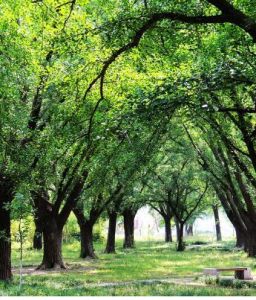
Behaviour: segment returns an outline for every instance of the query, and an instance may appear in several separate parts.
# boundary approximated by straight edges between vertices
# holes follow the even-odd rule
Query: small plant
[[[207,276],[205,279],[205,283],[209,285],[215,285],[217,283],[218,277],[217,278],[212,276]]]
[[[226,278],[220,278],[217,283],[219,286],[226,287],[231,287],[237,289],[251,288],[255,288],[255,282],[246,281],[242,280]]]
[[[192,245],[207,245],[208,243],[204,241],[202,241],[198,240],[200,241],[195,241],[190,244]]]

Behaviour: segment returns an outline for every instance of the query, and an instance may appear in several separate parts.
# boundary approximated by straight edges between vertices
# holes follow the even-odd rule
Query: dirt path
[[[152,284],[167,283],[183,285],[196,286],[194,287],[203,286],[207,286],[203,281],[197,280],[193,277],[181,277],[177,278],[173,277],[174,278],[160,278],[154,279],[136,280],[120,282],[110,282],[90,283],[86,283],[83,285],[76,287],[79,289],[86,287],[119,287],[127,285],[142,284],[146,284],[150,285]],[[81,273],[85,272],[89,270],[94,270],[97,268],[95,267],[82,266],[79,264],[68,264],[67,269],[63,269],[45,270],[36,270],[36,266],[23,267],[22,273],[24,276],[29,275],[39,275],[56,274],[74,272]],[[20,271],[19,268],[14,268],[12,273],[18,275]]]
[[[22,274],[25,275],[38,275],[57,274],[62,273],[75,272],[73,271],[80,273],[90,270],[95,270],[96,268],[94,267],[82,266],[78,264],[70,264],[72,265],[67,264],[66,267],[68,268],[64,269],[60,269],[46,270],[39,270],[35,269],[37,268],[36,264],[35,266],[24,267],[22,270]],[[13,274],[18,274],[20,273],[20,269],[18,268],[13,268],[12,271]]]
[[[207,286],[203,281],[197,280],[193,277],[174,277],[172,278],[158,278],[154,279],[136,280],[118,282],[111,282],[89,283],[85,283],[85,285],[79,286],[76,288],[93,287],[116,287],[135,284],[148,284],[169,283],[182,285],[197,286]],[[49,270],[36,270],[36,266],[31,266],[22,268],[22,274],[26,276],[27,275],[39,275],[56,274],[74,272],[82,273],[91,270],[95,270],[97,267],[90,267],[82,266],[78,264],[67,264],[67,269],[59,269]],[[19,274],[20,272],[19,268],[13,268],[13,274]]]
[[[198,287],[199,286],[207,286],[203,281],[195,280],[195,279],[191,277],[187,277],[185,278],[171,278],[157,279],[137,280],[121,282],[105,282],[94,284],[89,284],[90,287],[116,287],[128,285],[139,284],[149,285],[163,283],[167,283],[190,286]]]

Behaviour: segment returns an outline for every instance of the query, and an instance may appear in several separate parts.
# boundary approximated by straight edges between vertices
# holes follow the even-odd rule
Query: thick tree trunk
[[[10,211],[8,206],[11,202],[12,198],[12,190],[11,185],[6,181],[0,173],[0,280],[8,281],[12,278],[11,265],[11,224]]]
[[[135,215],[132,210],[127,209],[123,212],[124,224],[124,230],[125,236],[124,241],[123,248],[133,248],[135,247],[134,238],[134,221]]]
[[[86,221],[82,224],[79,224],[80,228],[81,240],[81,248],[80,257],[83,258],[93,258],[93,259],[97,258],[97,257],[94,251],[93,240],[93,225],[90,221]]]
[[[256,238],[255,231],[254,231],[250,233],[249,232],[247,239],[247,252],[249,257],[256,257]]]
[[[242,231],[237,227],[235,227],[236,235],[236,247],[241,248],[245,248],[245,236],[243,232],[244,231]]]
[[[167,216],[165,218],[164,216],[165,228],[165,242],[170,242],[174,241],[172,239],[171,224],[171,217]]]
[[[97,257],[94,251],[93,240],[93,227],[98,218],[100,214],[96,211],[91,210],[89,219],[86,219],[84,215],[83,210],[79,208],[74,208],[73,211],[77,219],[80,229],[80,240],[81,244],[80,257],[83,258],[97,258]]]
[[[62,229],[58,228],[56,220],[53,216],[43,220],[46,222],[45,225],[43,232],[43,241],[44,245],[43,250],[43,260],[41,264],[38,268],[39,269],[46,269],[65,268],[65,267],[62,256]]]
[[[215,223],[216,231],[216,235],[217,241],[221,241],[222,240],[221,229],[219,215],[218,207],[217,205],[213,205],[212,207],[214,215]]]
[[[38,191],[32,191],[31,193],[33,197],[34,204],[36,212],[36,228],[38,232],[42,232],[43,238],[43,258],[42,262],[37,269],[47,270],[48,269],[52,269],[65,268],[62,256],[62,236],[64,224],[67,217],[60,217],[54,210],[54,206],[48,201],[49,197],[48,192],[42,189]]]
[[[115,253],[115,239],[116,229],[117,217],[117,213],[115,212],[109,212],[108,217],[109,215],[109,223],[108,232],[107,243],[105,251],[105,253]]]
[[[34,221],[35,223],[35,231],[33,239],[33,249],[40,250],[42,249],[42,231],[40,227],[40,223],[36,217]]]
[[[42,248],[42,233],[36,230],[35,231],[33,239],[33,249],[37,250],[41,250]]]
[[[10,224],[10,211],[5,209],[5,204],[7,203],[2,201],[4,201],[4,199],[0,199],[0,280],[8,281],[12,278],[11,267],[11,245]]]
[[[185,249],[185,244],[183,240],[184,224],[180,224],[179,229],[178,242],[177,247],[177,251],[184,251]]]

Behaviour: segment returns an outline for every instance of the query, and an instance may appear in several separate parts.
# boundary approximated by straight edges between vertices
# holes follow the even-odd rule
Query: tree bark
[[[213,205],[212,207],[214,215],[215,223],[216,233],[216,237],[217,241],[221,241],[222,240],[221,229],[219,215],[218,207],[217,205]]]
[[[33,249],[40,250],[42,249],[42,231],[40,227],[40,223],[38,219],[38,216],[36,216],[34,220],[35,224],[35,231],[33,239]]]
[[[176,217],[174,218],[175,222],[176,232],[176,238],[178,242],[178,238],[180,233],[180,225]]]
[[[251,232],[248,235],[247,239],[247,243],[246,248],[247,246],[247,252],[249,257],[256,257],[256,241],[255,230]]]
[[[177,251],[184,251],[185,249],[185,244],[183,240],[184,224],[180,223],[179,229],[178,242],[177,247]]]
[[[236,210],[230,205],[229,204],[228,198],[228,194],[224,192],[224,193],[220,191],[220,189],[215,185],[214,184],[214,188],[221,203],[225,211],[227,216],[234,227],[236,232],[236,239],[237,237],[236,246],[238,247],[242,247],[246,252],[247,250],[247,229],[246,227],[239,216],[237,210]]]
[[[123,248],[133,248],[135,247],[134,238],[134,221],[135,215],[133,211],[129,209],[125,209],[123,213],[124,223],[124,230],[125,236],[124,241]]]
[[[74,208],[73,211],[77,219],[80,229],[80,241],[81,245],[80,256],[82,258],[90,258],[94,259],[97,258],[97,257],[94,251],[93,240],[93,227],[99,216],[100,215],[96,212],[98,211],[91,210],[89,219],[87,219],[84,215],[83,210],[79,208]]]
[[[165,242],[170,242],[174,241],[172,239],[171,224],[171,217],[167,216],[164,217],[165,227]]]
[[[81,248],[80,257],[83,258],[90,258],[94,259],[97,258],[97,257],[94,251],[93,240],[93,225],[90,221],[86,221],[82,224],[79,224],[80,228],[81,238]]]
[[[56,215],[53,210],[53,206],[48,200],[49,197],[47,192],[44,190],[40,190],[40,191],[32,193],[35,207],[37,212],[37,217],[36,222],[37,230],[43,234],[43,258],[42,262],[37,269],[42,269],[42,270],[58,268],[65,268],[62,256],[62,238],[63,226],[59,224],[59,219]]]
[[[11,267],[11,243],[10,224],[10,211],[5,209],[5,204],[4,199],[0,199],[0,280],[8,281],[12,278]]]
[[[42,248],[42,232],[41,232],[37,230],[36,229],[34,234],[33,241],[33,249],[37,250],[41,250]]]
[[[245,246],[245,237],[242,231],[237,227],[235,227],[236,235],[236,247],[240,248],[244,248]]]
[[[115,239],[116,229],[117,217],[117,213],[115,212],[110,212],[108,213],[109,219],[109,223],[108,232],[107,243],[105,251],[105,253],[115,253]]]
[[[11,267],[11,223],[10,210],[7,206],[11,203],[12,197],[12,188],[10,183],[6,182],[2,175],[0,173],[0,280],[7,281],[11,280],[12,276]]]
[[[62,229],[58,228],[58,226],[55,218],[53,217],[47,217],[49,218],[45,219],[46,223],[43,232],[43,240],[44,244],[43,251],[43,259],[41,265],[36,269],[51,269],[66,268],[62,257]]]

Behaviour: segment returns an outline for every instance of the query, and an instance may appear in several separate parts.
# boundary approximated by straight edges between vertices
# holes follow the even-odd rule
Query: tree
[[[11,269],[11,249],[10,245],[11,241],[10,242],[11,237],[10,226],[10,216],[9,209],[8,205],[10,205],[13,195],[12,186],[11,182],[8,183],[5,178],[1,178],[0,191],[0,221],[1,219],[0,226],[0,280],[10,280],[12,276]]]
[[[222,240],[221,229],[220,223],[219,214],[218,206],[216,205],[212,205],[212,208],[214,216],[216,231],[216,235],[217,241],[221,241]]]
[[[93,227],[103,212],[109,204],[119,198],[123,192],[123,189],[122,185],[117,185],[114,189],[109,196],[105,196],[103,192],[92,198],[91,203],[86,202],[86,209],[78,205],[72,210],[77,218],[80,227],[81,239],[81,247],[80,258],[97,258],[94,252],[93,241]],[[86,215],[84,212],[85,209]]]
[[[155,160],[156,166],[150,171],[153,176],[147,183],[149,194],[147,195],[149,199],[148,203],[162,214],[161,207],[165,207],[168,208],[168,212],[174,216],[176,221],[178,243],[177,250],[179,251],[183,251],[185,247],[183,239],[184,227],[186,223],[188,224],[198,212],[204,210],[207,204],[202,202],[205,196],[208,188],[208,180],[206,174],[200,170],[200,166],[197,162],[196,157],[192,152],[188,150],[186,146],[188,142],[187,138],[183,138],[183,144],[180,144],[178,140],[170,141],[166,142],[162,147],[161,155],[159,153]],[[171,127],[169,134],[173,135],[178,132],[179,133],[184,132],[180,126]]]

